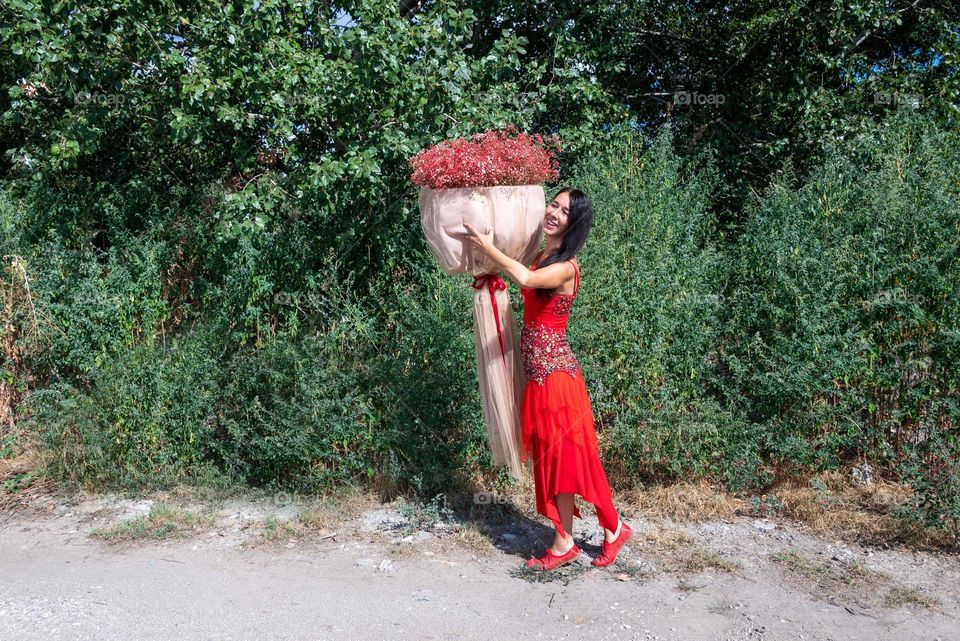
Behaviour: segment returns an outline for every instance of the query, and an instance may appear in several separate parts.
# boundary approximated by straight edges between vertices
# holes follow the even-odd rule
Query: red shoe
[[[544,570],[551,570],[558,567],[572,562],[578,558],[580,554],[579,548],[575,544],[564,554],[559,556],[555,554],[547,547],[544,555],[535,559],[529,559],[526,563],[526,567],[531,568],[535,567]]]
[[[630,538],[633,532],[629,525],[621,521],[621,531],[618,537],[612,542],[608,542],[604,538],[601,548],[601,552],[592,562],[592,566],[603,567],[612,564],[615,560],[620,549]]]

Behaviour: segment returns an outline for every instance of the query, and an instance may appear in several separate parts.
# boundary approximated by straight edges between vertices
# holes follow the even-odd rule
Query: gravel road
[[[149,514],[155,502],[106,496],[71,499],[47,495],[4,517],[0,529],[0,638],[11,641],[39,639],[233,640],[446,639],[455,640],[555,639],[692,640],[788,639],[951,640],[960,638],[960,564],[956,555],[900,550],[878,550],[816,538],[789,524],[749,518],[688,524],[653,523],[625,516],[637,533],[612,568],[596,569],[588,564],[602,536],[586,503],[576,531],[583,553],[578,565],[546,576],[520,570],[526,558],[549,542],[551,533],[545,522],[523,517],[484,529],[451,520],[413,524],[400,506],[371,504],[342,521],[319,528],[286,531],[281,524],[299,514],[295,506],[233,500],[209,505],[214,520],[178,536],[111,542],[93,534],[95,529],[121,525]]]

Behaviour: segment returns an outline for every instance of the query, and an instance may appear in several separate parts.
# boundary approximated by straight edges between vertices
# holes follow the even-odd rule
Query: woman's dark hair
[[[585,243],[591,228],[593,216],[592,201],[585,193],[578,189],[567,187],[563,187],[555,193],[554,198],[565,192],[569,192],[569,206],[566,231],[563,236],[558,250],[544,258],[541,262],[537,263],[537,269],[551,264],[568,260],[574,257]],[[536,293],[540,296],[545,296],[549,294],[549,290],[542,288],[538,288]]]

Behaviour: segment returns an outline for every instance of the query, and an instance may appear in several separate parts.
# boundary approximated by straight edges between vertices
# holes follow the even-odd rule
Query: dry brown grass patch
[[[720,490],[712,484],[702,480],[695,482],[683,482],[667,486],[655,486],[647,488],[640,488],[624,493],[623,500],[640,516],[652,519],[668,518],[684,522],[708,520],[733,517],[741,510],[749,508],[749,502],[735,497]]]
[[[456,532],[452,542],[457,548],[465,548],[475,553],[483,555],[488,554],[496,549],[492,542],[496,534],[494,529],[482,521],[474,520],[470,520],[462,524],[462,525]]]
[[[32,500],[38,497],[50,494],[55,490],[55,484],[49,479],[41,475],[38,470],[39,460],[31,448],[16,456],[0,459],[0,522],[12,517],[18,511],[27,508]]]
[[[895,608],[911,606],[929,609],[939,609],[940,605],[940,601],[935,597],[923,593],[913,588],[909,588],[904,586],[895,586],[888,592],[884,598],[884,604],[888,607]]]
[[[692,536],[680,530],[671,528],[656,528],[658,529],[635,533],[635,539],[643,554],[653,559],[660,568],[669,573],[682,575],[695,574],[711,569],[734,573],[742,567],[737,561],[727,558],[717,553],[698,546]]]
[[[912,491],[907,485],[878,478],[869,484],[858,484],[853,481],[849,472],[832,471],[801,477],[782,478],[758,496],[743,498],[726,493],[707,481],[683,482],[667,486],[637,488],[623,493],[619,499],[635,514],[654,521],[669,519],[679,522],[699,522],[745,516],[765,516],[788,519],[804,525],[813,533],[831,538],[861,543],[902,543],[925,546],[948,547],[954,544],[950,533],[911,526],[894,516],[894,511],[911,499]]]
[[[833,471],[802,478],[785,480],[768,490],[768,494],[775,496],[784,507],[779,515],[804,524],[815,534],[860,543],[887,543],[900,542],[921,545],[946,546],[951,544],[949,535],[944,532],[912,527],[893,516],[894,509],[910,501],[912,492],[908,486],[881,479],[869,484],[857,484],[851,481],[848,473]]]
[[[356,489],[348,488],[339,492],[328,495],[323,495],[299,508],[298,513],[298,518],[305,527],[315,530],[321,530],[330,529],[343,522],[357,517],[369,506],[377,504],[377,498],[369,493]]]

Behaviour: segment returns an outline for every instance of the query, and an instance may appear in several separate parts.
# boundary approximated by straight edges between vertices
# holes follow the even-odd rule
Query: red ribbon
[[[486,285],[489,289],[491,302],[496,323],[501,352],[506,367],[506,362],[503,333],[500,323],[498,309],[495,294],[495,290],[505,290],[507,287],[506,283],[499,274],[492,273],[488,273],[477,276],[473,276],[472,288],[479,290]]]

